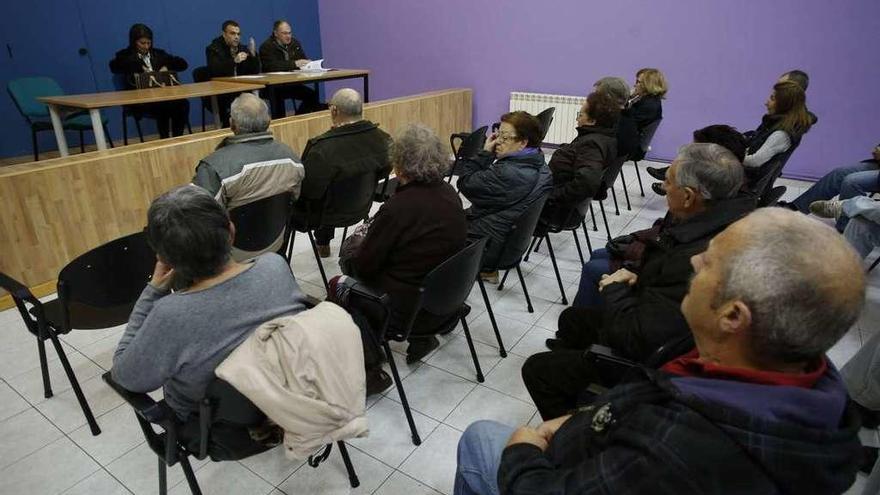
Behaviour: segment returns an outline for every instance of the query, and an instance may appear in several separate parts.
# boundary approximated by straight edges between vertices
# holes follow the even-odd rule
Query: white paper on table
[[[263,74],[257,74],[255,75],[241,75],[235,77],[238,79],[255,79],[263,77]]]
[[[301,67],[301,71],[306,72],[325,72],[331,70],[323,68],[322,64],[324,59],[320,59],[316,60],[309,61],[305,66]]]

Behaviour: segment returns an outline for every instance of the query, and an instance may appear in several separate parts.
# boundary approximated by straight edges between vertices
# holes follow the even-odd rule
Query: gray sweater
[[[257,257],[249,268],[234,277],[207,289],[190,293],[172,293],[147,285],[133,309],[128,324],[115,352],[112,371],[113,379],[126,389],[136,392],[148,392],[163,387],[165,399],[182,420],[198,409],[198,402],[204,395],[208,384],[213,380],[215,368],[260,324],[280,316],[294,314],[305,309],[304,297],[284,259],[277,254],[269,253]]]

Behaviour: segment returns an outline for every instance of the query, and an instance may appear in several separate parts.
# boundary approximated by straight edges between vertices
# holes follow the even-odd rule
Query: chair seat
[[[73,302],[69,304],[70,323],[71,329],[86,330],[103,329],[118,326],[127,322],[135,303],[127,303],[122,305],[99,308],[79,303]],[[60,331],[62,320],[62,307],[59,298],[43,304],[46,320],[53,328]],[[33,307],[30,312],[34,314]]]
[[[61,121],[65,130],[84,131],[89,131],[93,129],[90,115],[86,112],[77,112],[77,113],[69,115]],[[53,125],[51,121],[45,120],[35,120],[37,121],[32,121],[31,126],[34,130],[40,131],[53,129]],[[102,114],[101,116],[102,124],[106,125],[108,123],[108,119]]]

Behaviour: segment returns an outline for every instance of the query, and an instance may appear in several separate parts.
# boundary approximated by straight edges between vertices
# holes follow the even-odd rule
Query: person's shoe
[[[319,256],[322,258],[329,258],[331,254],[330,246],[328,245],[324,245],[316,244],[317,251]]]
[[[427,338],[422,338],[411,340],[407,349],[406,362],[408,365],[419,361],[439,346],[439,340],[434,336],[432,335]]]
[[[809,210],[815,215],[820,217],[827,218],[838,219],[842,213],[842,202],[838,200],[821,200],[810,203]]]
[[[785,201],[781,200],[780,199],[775,206],[789,209],[793,211],[799,211],[797,207],[792,203]]]
[[[385,371],[380,368],[376,368],[367,371],[366,376],[366,395],[369,396],[381,393],[388,389],[393,384],[393,380]]]
[[[562,339],[554,338],[549,338],[544,341],[546,346],[550,351],[565,349],[569,349]]]
[[[499,276],[498,271],[493,271],[491,272],[481,272],[480,277],[483,281],[488,283],[497,285],[499,282]]]
[[[661,196],[665,196],[666,192],[662,185],[662,183],[656,182],[651,185],[651,189],[657,194]]]
[[[646,169],[647,173],[657,180],[663,181],[665,180],[667,171],[669,167],[659,168],[652,167],[648,166]]]

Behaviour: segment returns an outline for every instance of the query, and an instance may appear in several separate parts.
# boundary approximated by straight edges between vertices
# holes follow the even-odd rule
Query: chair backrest
[[[207,66],[200,66],[193,69],[192,72],[193,81],[196,83],[210,81],[211,77],[209,70]]]
[[[7,89],[16,106],[22,115],[29,121],[44,119],[48,118],[49,114],[47,105],[37,100],[38,97],[49,96],[57,96],[66,94],[54,79],[47,77],[26,77],[12,80],[8,82]]]
[[[659,118],[647,124],[640,132],[640,146],[643,156],[649,151],[652,140],[663,118]]]
[[[778,186],[772,188],[766,195],[759,198],[757,205],[758,208],[770,206],[775,206],[779,202],[780,198],[784,195],[787,190],[786,186]]]
[[[148,282],[153,272],[156,260],[155,254],[146,242],[146,236],[142,231],[112,241],[89,251],[81,255],[66,265],[58,275],[58,291],[59,297],[64,305],[74,302],[84,304],[96,308],[105,308],[134,303]]]
[[[261,251],[271,245],[285,229],[290,218],[293,202],[293,194],[289,190],[282,193],[267,197],[235,208],[229,211],[230,218],[236,228],[235,238],[233,242],[234,247],[249,252]]]
[[[40,335],[40,328],[37,326],[45,323],[42,304],[31,292],[25,285],[0,271],[0,288],[8,292],[12,298],[29,332],[36,336]],[[26,304],[30,305],[34,308],[37,315],[36,319],[32,317],[27,308]]]
[[[390,320],[390,295],[376,292],[360,282],[355,282],[351,287],[343,307],[351,313],[357,312],[364,317],[377,338],[384,339]],[[377,345],[381,347],[381,343],[377,341]]]
[[[548,231],[553,232],[560,232],[566,230],[578,229],[585,218],[589,210],[590,202],[594,199],[589,197],[570,207],[554,211],[552,215],[548,218],[546,213],[541,216],[548,222]]]
[[[450,138],[450,143],[454,153],[456,162],[464,158],[468,158],[477,154],[482,148],[486,140],[486,133],[488,130],[488,126],[483,126],[466,135],[463,139],[461,134],[453,134]],[[455,144],[456,138],[461,140],[460,146],[456,148]]]
[[[541,141],[543,142],[544,139],[549,130],[553,120],[555,111],[555,107],[551,107],[544,110],[536,115],[541,124]]]
[[[496,268],[501,269],[505,269],[516,265],[524,255],[530,244],[544,205],[548,196],[549,192],[528,207],[514,223],[499,253]]]
[[[801,140],[796,140],[786,151],[779,153],[758,168],[757,172],[750,172],[748,168],[746,169],[748,182],[750,183],[750,188],[760,200],[770,193],[773,188],[776,179],[780,177],[785,165],[799,145]]]
[[[337,225],[327,225],[342,227],[352,225],[363,219],[369,212],[377,184],[381,178],[377,171],[373,170],[335,180],[328,186],[325,202],[325,209],[330,208],[337,215],[343,215],[346,220]]]
[[[479,273],[483,254],[487,238],[482,238],[469,244],[428,273],[422,283],[422,289],[421,308],[435,315],[443,315],[450,314],[460,309],[469,295]]]
[[[614,159],[608,167],[606,167],[603,173],[601,182],[594,199],[603,200],[607,197],[609,188],[612,187],[621,172],[623,166],[630,157],[624,156]]]

